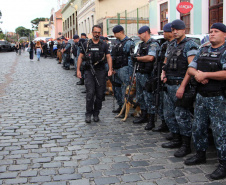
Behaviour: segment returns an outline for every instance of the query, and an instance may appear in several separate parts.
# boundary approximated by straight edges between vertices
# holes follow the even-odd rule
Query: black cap
[[[113,33],[117,33],[124,30],[124,29],[121,25],[117,25],[112,29]]]
[[[173,23],[168,23],[164,25],[163,30],[165,32],[172,32],[171,28],[172,24]]]
[[[85,36],[86,38],[86,34],[85,33],[81,33],[81,36]]]
[[[211,27],[212,30],[214,28],[219,30],[225,33],[226,33],[226,26],[222,23],[214,23]]]
[[[138,31],[139,34],[141,34],[151,29],[147,26],[142,26]]]
[[[104,36],[100,36],[100,39],[105,40],[106,40]]]
[[[171,28],[178,29],[176,30],[181,30],[185,29],[185,23],[181,20],[177,19],[173,21],[172,24]]]
[[[74,39],[79,39],[79,36],[78,35],[74,35],[73,38]]]

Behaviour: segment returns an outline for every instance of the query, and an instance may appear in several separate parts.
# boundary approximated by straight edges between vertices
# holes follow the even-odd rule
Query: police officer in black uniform
[[[168,46],[174,38],[171,29],[171,23],[166,23],[168,24],[164,25],[163,30],[164,39],[166,40],[161,46],[161,47],[159,55],[160,56],[159,61],[161,63],[161,67],[162,67],[165,57],[166,50]],[[165,119],[163,113],[163,89],[162,87],[160,94],[159,102],[160,101],[158,110],[158,114],[162,121],[162,123],[159,127],[152,129],[152,131],[157,132],[165,132],[169,131],[169,130],[165,122]]]
[[[78,35],[74,35],[73,38],[74,44],[72,46],[72,51],[74,58],[74,62],[75,72],[75,76],[78,76],[76,75],[77,69],[77,61],[79,50],[79,45],[78,47],[79,40],[79,36]]]
[[[65,47],[62,51],[63,55],[63,65],[64,69],[69,70],[70,68],[70,59],[71,45],[68,41],[69,40],[65,39]]]
[[[105,61],[107,60],[109,67],[108,76],[112,76],[112,61],[111,56],[106,43],[101,40],[100,41],[101,27],[98,25],[94,25],[92,29],[92,32],[93,38],[84,43],[84,50],[82,50],[78,58],[77,67],[77,76],[78,78],[82,78],[80,68],[83,60],[85,60],[88,65],[86,65],[85,74],[86,99],[86,116],[85,120],[87,124],[91,122],[91,116],[93,115],[95,123],[99,121],[99,114],[102,107],[102,101],[104,96],[105,86],[106,81],[105,80],[106,76],[105,69]],[[93,66],[95,74],[92,73],[90,64]],[[84,55],[87,54],[86,56]]]

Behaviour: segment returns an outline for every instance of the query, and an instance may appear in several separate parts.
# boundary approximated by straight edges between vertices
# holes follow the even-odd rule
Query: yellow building
[[[49,25],[49,21],[47,20],[45,21],[40,21],[38,27],[38,36],[41,37],[49,37],[50,36],[49,32],[50,34]]]

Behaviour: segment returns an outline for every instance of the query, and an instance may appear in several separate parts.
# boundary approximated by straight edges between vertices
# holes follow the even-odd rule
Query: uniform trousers
[[[102,107],[102,102],[104,97],[104,93],[106,85],[106,73],[104,68],[102,69],[95,69],[96,73],[96,76],[100,86],[99,87],[93,75],[90,70],[85,70],[85,74],[84,72],[85,78],[86,96],[86,115],[92,115],[92,114],[96,116],[100,114],[99,113]]]
[[[208,147],[208,137],[209,119],[210,121],[210,126],[212,129],[212,131],[216,148],[218,153],[218,156],[220,160],[226,160],[226,98],[222,96],[208,97],[204,97],[202,96],[198,93],[196,97],[196,102],[193,127],[192,128],[192,133],[193,137],[194,145],[197,151],[206,151]]]
[[[189,110],[189,108],[177,107],[176,108],[175,104],[177,100],[176,93],[180,85],[170,85],[166,84],[167,90],[167,92],[164,92],[164,108],[163,113],[164,111],[164,117],[167,125],[171,133],[181,134],[181,135],[190,137],[191,135],[192,124],[191,121],[191,114]]]

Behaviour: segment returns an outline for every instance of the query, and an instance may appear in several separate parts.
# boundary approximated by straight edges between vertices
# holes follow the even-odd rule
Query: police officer
[[[208,147],[208,134],[207,130],[209,126],[209,121],[210,119],[211,126],[220,164],[216,170],[209,177],[216,180],[221,179],[226,177],[226,44],[225,40],[226,36],[226,26],[221,23],[214,23],[210,29],[209,40],[212,45],[202,47],[197,54],[194,59],[189,65],[188,74],[195,77],[195,78],[198,83],[197,90],[195,111],[193,127],[192,132],[194,143],[196,151],[196,155],[186,160],[185,163],[187,165],[192,165],[206,163],[206,151]]]
[[[114,95],[116,99],[119,106],[118,109],[111,111],[114,113],[119,113],[121,110],[122,106],[124,103],[125,93],[126,89],[129,84],[130,80],[130,78],[132,75],[133,69],[133,65],[132,63],[130,53],[131,55],[131,47],[134,46],[134,42],[124,34],[124,28],[120,25],[118,25],[114,27],[112,31],[113,31],[114,35],[117,39],[116,43],[112,48],[111,54],[112,58],[114,72],[115,72],[113,81],[120,85],[114,88]]]
[[[81,33],[81,37],[82,39],[86,39],[87,41],[87,37],[85,33]]]
[[[78,47],[79,40],[79,36],[78,35],[74,35],[73,38],[74,44],[72,46],[72,51],[74,58],[74,62],[75,72],[75,76],[78,76],[76,75],[77,67],[77,59],[79,55],[79,45]]]
[[[91,64],[94,68],[94,70],[95,74],[92,74],[90,65],[87,65],[86,69],[85,70],[85,76],[86,98],[86,116],[85,120],[87,124],[91,122],[91,116],[93,115],[95,123],[99,121],[99,113],[101,109],[102,105],[102,101],[104,96],[105,84],[106,83],[105,78],[106,78],[105,67],[104,65],[106,60],[107,60],[109,67],[108,76],[112,76],[112,61],[108,47],[106,43],[101,40],[100,41],[101,27],[98,25],[94,25],[92,29],[92,32],[93,38],[87,41],[83,44],[84,46],[84,50],[82,50],[78,58],[77,67],[77,76],[78,78],[82,78],[81,72],[80,69],[82,62],[82,60],[84,60],[88,63],[92,63]],[[83,58],[85,54],[87,54],[84,59]]]
[[[162,148],[180,148],[174,154],[175,157],[182,157],[190,153],[191,153],[190,143],[191,137],[191,129],[192,125],[191,122],[191,118],[189,108],[180,107],[176,107],[175,104],[178,99],[182,99],[185,91],[185,88],[189,81],[190,77],[186,72],[189,64],[197,53],[198,46],[192,39],[188,39],[185,35],[185,23],[180,20],[174,20],[171,27],[175,40],[168,46],[164,63],[166,64],[163,68],[162,75],[161,77],[164,83],[166,83],[167,90],[164,94],[164,117],[168,127],[170,131],[173,135],[173,138],[170,142],[162,144]]]
[[[84,85],[84,80],[85,80],[84,76],[85,64],[87,62],[83,61],[80,68],[82,78],[80,78],[80,81],[75,84],[80,85]],[[87,42],[87,39],[82,38],[79,40],[78,47],[79,45],[78,50],[77,56],[79,56],[80,52],[84,49],[82,49],[82,45],[83,45],[86,40]],[[86,91],[82,91],[82,93],[86,93]],[[77,70],[77,67],[76,68]]]
[[[145,89],[145,85],[146,83],[150,78],[153,71],[153,67],[156,56],[157,50],[161,50],[160,49],[159,43],[155,40],[151,38],[150,33],[150,28],[147,26],[142,26],[138,31],[138,35],[143,42],[140,44],[138,50],[140,52],[136,53],[140,56],[133,58],[134,62],[138,61],[138,66],[136,74],[136,92],[137,100],[140,105],[141,111],[141,117],[134,120],[133,123],[137,124],[142,123],[148,122],[148,123],[145,128],[146,129],[150,130],[155,127],[154,118],[155,120],[155,113],[154,96]]]
[[[65,39],[65,46],[62,51],[63,55],[63,65],[64,69],[69,70],[70,70],[70,58],[71,44],[67,41],[69,40]]]
[[[168,46],[174,38],[171,29],[171,23],[166,23],[168,24],[164,25],[163,30],[164,39],[167,40],[161,46],[160,52],[159,54],[160,58],[159,59],[162,67],[165,57],[166,50]],[[163,113],[163,92],[161,88],[160,97],[160,101],[158,110],[158,114],[160,117],[162,121],[162,123],[159,127],[152,129],[152,131],[157,132],[165,132],[169,131],[169,130],[165,122],[164,116]]]
[[[50,54],[52,58],[54,57],[53,50],[54,41],[52,39],[49,43],[50,50]]]

